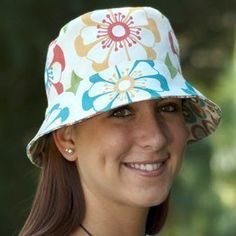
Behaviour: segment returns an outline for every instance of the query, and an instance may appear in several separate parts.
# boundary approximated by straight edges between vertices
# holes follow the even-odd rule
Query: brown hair
[[[34,201],[29,215],[19,235],[20,236],[39,236],[43,235],[52,236],[62,236],[69,235],[78,228],[84,217],[85,211],[84,198],[79,176],[75,163],[66,160],[58,150],[50,134],[46,139],[46,143],[42,158],[42,169],[40,179]],[[160,231],[166,220],[168,210],[169,196],[162,204],[150,208],[146,225],[146,234],[154,234]]]

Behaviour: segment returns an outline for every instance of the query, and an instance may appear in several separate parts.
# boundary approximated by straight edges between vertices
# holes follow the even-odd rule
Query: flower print
[[[69,116],[69,108],[67,107],[63,107],[58,103],[57,103],[47,112],[45,120],[47,125],[46,128],[47,128],[52,125],[52,124],[58,120],[62,123],[67,120],[67,119]]]
[[[183,113],[185,117],[185,120],[189,123],[195,123],[199,118],[202,119],[206,119],[207,116],[205,112],[206,108],[205,106],[205,102],[203,100],[196,98],[198,97],[194,97],[187,100],[185,100],[185,102],[183,106]]]
[[[170,71],[172,79],[173,78],[174,78],[177,73],[177,72],[182,73],[181,71],[181,67],[179,61],[179,47],[177,39],[172,29],[168,32],[169,44],[170,48],[169,53],[167,53],[166,59],[165,63],[168,64],[168,68]]]
[[[196,123],[198,124],[192,124],[191,128],[190,128],[192,139],[195,140],[201,139],[201,138],[206,136],[210,134],[209,133],[202,124],[200,124]]]
[[[185,82],[186,88],[182,88],[182,90],[186,93],[190,95],[197,96],[201,95],[202,94],[198,94],[196,90],[190,85],[190,82],[189,84],[186,80]]]
[[[130,8],[126,11],[122,11],[122,13],[118,10],[105,10],[99,13],[99,17],[95,14],[86,14],[81,18],[85,24],[85,26],[75,40],[75,47],[76,51],[79,56],[86,57],[92,61],[94,70],[98,72],[108,67],[124,60],[133,60],[138,57],[145,59],[155,59],[157,55],[153,49],[155,43],[160,41],[159,31],[153,19],[147,17],[144,8],[142,12],[139,8]]]
[[[52,55],[49,55],[48,60],[48,62],[45,69],[45,84],[47,91],[47,93],[51,92],[51,86],[53,86],[58,94],[61,94],[63,91],[63,85],[61,82],[61,75],[65,68],[65,60],[63,52],[60,46],[58,45],[54,42],[52,42],[49,47],[53,48],[52,51]]]
[[[166,80],[164,76],[154,69],[154,62],[150,60],[140,60],[133,63],[115,66],[113,70],[107,70],[96,74],[90,77],[91,87],[83,94],[82,101],[82,105],[84,110],[88,110],[92,108],[96,111],[105,111],[121,105],[128,104],[136,101],[159,97],[160,96],[159,92],[170,91]]]
[[[169,31],[169,33],[168,33],[170,45],[172,52],[178,56],[179,56],[179,49],[178,45],[177,40],[173,32],[174,31]]]

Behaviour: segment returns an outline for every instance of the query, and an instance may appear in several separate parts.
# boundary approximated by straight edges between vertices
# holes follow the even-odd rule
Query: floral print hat
[[[213,132],[219,124],[221,111],[219,107],[203,95],[183,78],[179,61],[179,46],[172,28],[167,18],[157,10],[150,7],[126,7],[120,8],[93,11],[85,14],[73,20],[62,28],[57,38],[49,45],[45,71],[45,84],[48,101],[48,106],[43,124],[36,135],[27,146],[27,155],[33,163],[40,166],[42,153],[44,151],[45,135],[59,128],[76,123],[100,113],[105,112],[117,107],[140,101],[163,98],[174,97],[185,98],[184,109],[185,120],[190,131],[190,141],[195,141],[204,138]]]

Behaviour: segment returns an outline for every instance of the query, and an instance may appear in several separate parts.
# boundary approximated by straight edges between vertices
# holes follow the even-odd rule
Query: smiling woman
[[[101,205],[107,204],[108,205],[110,201],[120,203],[124,206],[124,212],[127,216],[130,206],[134,211],[133,207],[142,208],[158,205],[164,201],[167,197],[173,180],[177,173],[181,163],[188,136],[187,128],[182,114],[181,99],[167,99],[162,101],[144,101],[130,105],[126,107],[121,107],[113,111],[96,116],[78,124],[57,130],[54,134],[54,140],[59,148],[63,153],[63,147],[70,146],[75,150],[74,154],[69,156],[70,160],[73,156],[75,161],[76,160],[86,199],[88,194],[95,195]],[[104,200],[104,204],[100,203]]]
[[[70,236],[121,236],[142,236],[146,234],[156,234],[161,230],[166,220],[171,186],[180,169],[187,144],[201,139],[211,134],[218,126],[220,119],[220,108],[194,88],[182,76],[179,61],[179,50],[177,40],[167,18],[158,11],[149,7],[128,7],[116,9],[98,10],[83,15],[68,23],[60,32],[59,36],[49,46],[45,72],[45,84],[48,100],[48,106],[43,124],[36,135],[27,146],[28,157],[36,165],[41,167],[41,177],[31,212],[19,236],[43,235]]]

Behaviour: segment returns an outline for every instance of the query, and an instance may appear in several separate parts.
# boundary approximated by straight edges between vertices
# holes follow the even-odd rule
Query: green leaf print
[[[72,72],[71,77],[71,87],[65,91],[70,92],[71,92],[75,95],[77,91],[79,85],[82,80],[83,79],[76,75],[76,74],[73,70]]]
[[[166,64],[171,75],[172,80],[176,75],[177,74],[177,70],[173,65],[171,61],[168,53],[167,53],[165,61],[165,65]]]

